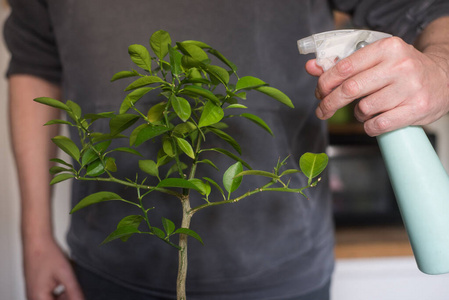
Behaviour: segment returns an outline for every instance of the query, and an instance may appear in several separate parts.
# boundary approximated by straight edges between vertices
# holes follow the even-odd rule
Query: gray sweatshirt
[[[293,101],[296,109],[289,109],[257,93],[249,93],[246,105],[270,125],[274,133],[274,138],[247,120],[232,119],[228,132],[242,145],[243,158],[254,168],[270,171],[278,159],[290,155],[288,162],[290,168],[298,167],[299,156],[305,152],[324,152],[327,141],[326,126],[313,115],[317,104],[314,95],[316,80],[304,72],[304,64],[309,57],[299,56],[295,41],[308,35],[333,28],[332,8],[342,10],[354,15],[354,24],[400,35],[410,42],[429,21],[449,12],[448,1],[399,0],[389,1],[367,0],[358,1],[292,0],[158,1],[142,0],[124,1],[110,0],[11,0],[12,13],[5,26],[5,39],[13,56],[7,74],[32,74],[63,85],[64,99],[71,99],[80,104],[84,112],[116,111],[126,94],[123,90],[128,82],[108,82],[114,73],[134,68],[127,54],[128,45],[138,43],[148,46],[148,39],[155,30],[164,29],[170,33],[173,41],[192,39],[202,41],[217,49],[238,66],[240,76],[253,75],[284,91]],[[333,268],[333,231],[330,194],[325,173],[322,181],[316,188],[306,191],[309,201],[300,195],[285,193],[262,193],[235,204],[210,208],[195,215],[191,226],[204,240],[204,246],[194,240],[189,241],[188,299],[290,299],[318,288],[329,281]],[[138,214],[137,208],[122,203],[112,202],[90,206],[72,215],[68,239],[72,259],[82,266],[118,284],[156,296],[170,297],[174,295],[177,266],[177,250],[155,238],[134,235],[126,244],[119,240],[100,246],[104,238],[113,231],[121,218],[129,214]],[[161,217],[170,218],[180,227],[180,204],[178,199],[154,193],[145,202],[157,208],[149,214],[153,224],[162,228]],[[104,190],[114,191],[126,199],[135,200],[135,190],[98,182],[74,182],[71,198],[74,206],[80,199],[94,192]],[[115,155],[121,177],[134,178],[138,162],[125,155]],[[218,164],[220,176],[209,166],[200,171],[199,176],[209,176],[220,182],[221,174],[233,161],[223,158]],[[246,177],[239,191],[243,193],[266,183],[266,178]],[[155,158],[158,145],[150,142],[137,149],[151,159]],[[159,102],[155,95],[142,100],[144,106]],[[307,184],[300,173],[291,179],[300,186]],[[220,141],[208,141],[209,146],[229,148]],[[107,125],[101,123],[96,130],[107,130]],[[210,197],[222,197],[214,192]]]

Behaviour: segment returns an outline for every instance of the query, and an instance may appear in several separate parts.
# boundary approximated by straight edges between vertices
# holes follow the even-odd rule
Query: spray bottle
[[[418,126],[410,126],[380,135],[377,139],[389,176],[418,267],[423,272],[429,274],[438,274],[449,273],[449,178],[436,153],[422,128]],[[319,65],[326,71],[332,67],[338,61],[350,55],[357,50],[380,39],[392,36],[386,33],[364,30],[337,30],[317,34],[298,40],[298,47],[301,54],[315,53]]]

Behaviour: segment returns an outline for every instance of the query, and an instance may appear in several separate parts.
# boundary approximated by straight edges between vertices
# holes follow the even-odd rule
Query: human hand
[[[83,300],[84,298],[76,278],[73,273],[72,268],[67,258],[53,239],[41,240],[37,242],[33,241],[25,241],[24,246],[24,266],[27,300]],[[54,294],[55,288],[60,285],[64,286],[64,292],[58,296]]]
[[[449,61],[439,55],[419,51],[399,38],[393,37],[375,42],[357,51],[348,57],[340,61],[332,68],[325,73],[317,64],[315,60],[307,61],[306,70],[309,74],[319,77],[316,93],[316,97],[321,101],[316,111],[317,117],[324,120],[329,118],[339,109],[360,98],[355,107],[354,115],[359,121],[364,123],[364,129],[368,135],[374,136],[410,125],[425,125],[433,122],[449,111]]]

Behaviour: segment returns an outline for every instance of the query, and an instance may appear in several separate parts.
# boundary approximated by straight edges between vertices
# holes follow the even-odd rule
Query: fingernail
[[[320,100],[321,100],[321,95],[318,88],[316,89],[315,90],[315,97]]]

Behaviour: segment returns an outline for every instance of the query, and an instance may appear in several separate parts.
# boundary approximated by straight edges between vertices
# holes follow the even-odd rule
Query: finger
[[[367,46],[355,52],[351,55],[339,61],[336,65],[320,76],[318,83],[318,91],[322,98],[325,97],[346,80],[358,74],[375,66],[383,61],[383,51],[379,51],[379,47],[378,41]]]
[[[371,136],[377,136],[381,134],[401,128],[405,127],[414,123],[413,119],[414,119],[409,107],[405,106],[400,106],[396,108],[385,112],[369,120],[364,123],[364,128],[366,133]]]
[[[71,300],[84,300],[84,297],[80,286],[71,268],[67,268],[69,269],[62,270],[60,274],[60,279],[61,285],[65,286],[64,287],[64,292],[60,295],[66,297]]]
[[[386,74],[383,67],[379,65],[371,69],[360,73],[346,80],[322,100],[319,105],[316,112],[319,119],[328,119],[339,109],[358,99],[365,97],[374,93],[375,94],[382,89],[391,84],[393,79]],[[373,101],[372,98],[377,99],[377,97],[367,98],[362,105],[359,113],[359,117],[366,121],[367,115],[371,115],[380,112],[376,107],[370,107]]]
[[[305,67],[306,70],[310,75],[318,77],[324,73],[323,69],[318,65],[316,63],[316,59],[312,59],[306,62]]]
[[[393,109],[403,103],[404,95],[399,92],[397,88],[396,89],[392,83],[374,93],[363,98],[359,101],[355,107],[354,111],[354,115],[357,120],[361,122],[364,122],[383,112]]]

